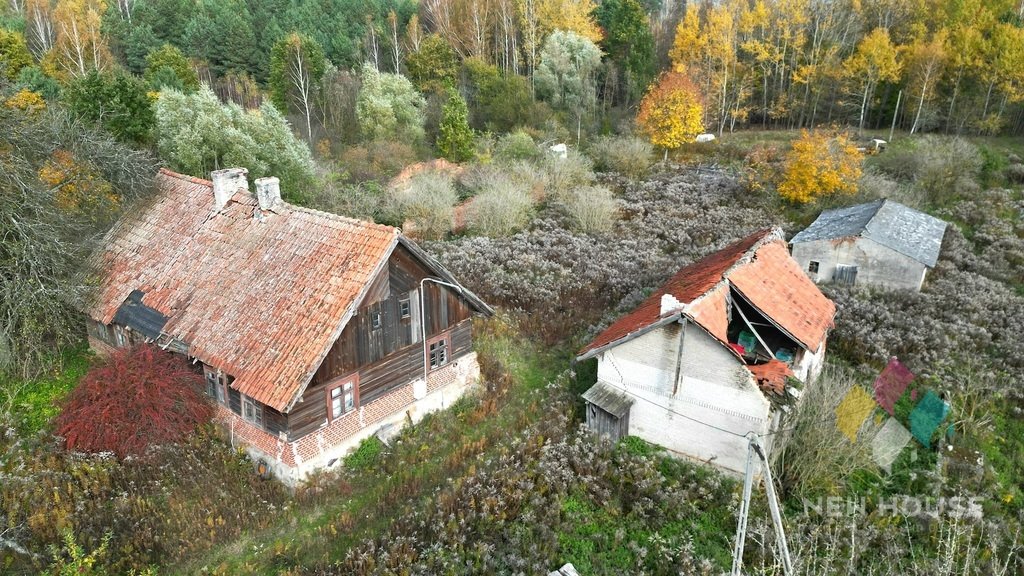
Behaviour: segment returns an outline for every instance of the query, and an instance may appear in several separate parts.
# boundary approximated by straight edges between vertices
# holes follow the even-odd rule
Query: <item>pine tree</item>
[[[450,90],[448,100],[443,109],[442,118],[439,129],[439,135],[436,142],[438,150],[442,157],[454,162],[463,162],[473,158],[473,132],[468,123],[468,110],[466,102],[458,92]]]

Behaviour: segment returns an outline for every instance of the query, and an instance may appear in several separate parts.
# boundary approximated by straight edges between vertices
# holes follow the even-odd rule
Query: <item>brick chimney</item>
[[[248,191],[248,183],[247,176],[248,172],[246,168],[229,168],[211,172],[211,177],[215,201],[215,209],[219,210],[224,207],[233,195],[240,189]]]
[[[279,180],[276,176],[260,178],[255,181],[256,194],[259,206],[263,211],[272,211],[282,203],[280,191]]]

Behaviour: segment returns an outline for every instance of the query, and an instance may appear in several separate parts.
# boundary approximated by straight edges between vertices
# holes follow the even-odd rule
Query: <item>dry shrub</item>
[[[574,188],[591,184],[595,179],[592,162],[587,157],[574,150],[570,150],[566,158],[561,158],[550,154],[544,159],[543,170],[546,180],[546,195],[557,197],[570,191]]]
[[[146,344],[127,349],[118,349],[88,372],[69,396],[67,403],[56,420],[56,433],[65,439],[67,449],[90,452],[113,452],[119,457],[144,455],[151,446],[181,442],[201,424],[210,420],[213,409],[201,391],[203,378],[191,369],[184,357],[166,352],[153,345]]]
[[[817,380],[807,385],[794,421],[784,423],[784,429],[789,430],[785,446],[774,454],[777,461],[777,472],[783,488],[804,497],[835,494],[854,471],[875,467],[871,459],[870,434],[863,432],[859,442],[853,443],[836,427],[836,408],[851,389],[858,384],[859,377],[848,369],[829,363]]]
[[[505,174],[497,173],[480,190],[470,203],[467,224],[473,231],[488,236],[507,236],[524,228],[529,224],[533,211],[533,201],[528,188],[521,183],[515,181]]]
[[[1010,182],[1018,184],[1024,184],[1024,164],[1016,163],[1008,166],[1005,170],[1005,177]]]
[[[344,150],[339,161],[340,167],[353,179],[358,182],[374,180],[384,182],[397,175],[404,167],[417,161],[417,154],[414,148],[406,143],[378,140],[361,145],[353,146]]]
[[[653,146],[645,139],[633,136],[605,136],[599,138],[589,147],[588,152],[590,156],[594,161],[595,168],[600,171],[613,171],[632,178],[640,178],[654,162],[653,153]]]
[[[395,220],[409,223],[407,232],[421,238],[430,239],[440,239],[452,230],[454,223],[454,207],[459,198],[450,176],[434,172],[425,172],[416,175],[405,183],[389,191],[389,208]]]
[[[573,189],[566,194],[562,194],[562,203],[571,220],[573,228],[585,233],[592,234],[610,231],[613,226],[618,214],[618,204],[611,190],[603,186],[586,186]]]
[[[963,139],[928,135],[916,140],[902,142],[890,147],[885,153],[872,157],[869,163],[880,170],[905,182],[911,183],[923,193],[928,202],[935,206],[945,205],[958,198],[966,198],[979,190],[977,179],[983,164],[983,158],[977,147]]]

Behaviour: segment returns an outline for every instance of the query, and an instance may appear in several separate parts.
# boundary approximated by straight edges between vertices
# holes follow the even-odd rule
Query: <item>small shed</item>
[[[790,242],[792,255],[811,279],[817,283],[834,283],[854,285],[873,285],[897,289],[920,290],[927,272],[937,264],[947,222],[885,198],[874,202],[825,211],[808,227],[794,236]]]
[[[588,427],[601,435],[607,436],[614,442],[629,434],[629,412],[634,400],[630,396],[603,382],[598,382],[582,395],[587,405],[586,417]]]

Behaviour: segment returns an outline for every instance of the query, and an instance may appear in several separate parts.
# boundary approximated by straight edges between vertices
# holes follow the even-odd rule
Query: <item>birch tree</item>
[[[888,30],[884,28],[876,28],[862,39],[853,55],[845,61],[844,66],[846,76],[861,87],[861,101],[858,125],[860,131],[863,131],[866,118],[866,112],[877,84],[882,81],[896,81],[899,77],[901,67],[896,48],[891,41]]]
[[[312,147],[313,141],[312,125],[314,114],[314,100],[320,89],[320,84],[325,71],[325,59],[322,47],[314,40],[294,32],[276,43],[271,51],[270,74],[270,82],[272,101],[282,111],[296,111],[302,115],[304,121],[307,140]]]
[[[916,133],[921,123],[922,112],[927,104],[933,100],[935,93],[935,87],[941,77],[947,58],[945,49],[946,39],[946,32],[942,30],[935,34],[929,39],[919,38],[906,48],[906,56],[908,79],[908,87],[915,96],[916,102],[916,108],[910,134]]]
[[[93,70],[102,71],[110,65],[112,58],[105,39],[101,33],[102,16],[106,9],[106,4],[101,0],[60,0],[53,11],[53,19],[56,25],[56,39],[50,56],[53,60],[53,64],[58,71],[74,77],[81,77]]]

